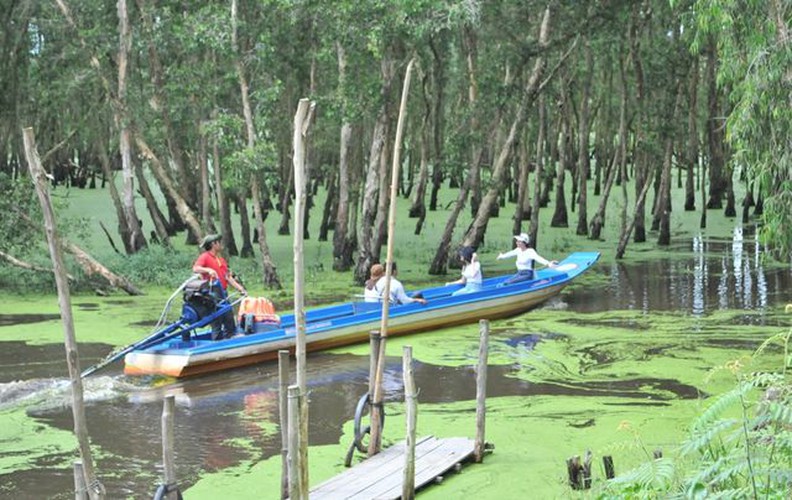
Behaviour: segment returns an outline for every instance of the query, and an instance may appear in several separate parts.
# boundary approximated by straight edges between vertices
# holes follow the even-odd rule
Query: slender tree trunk
[[[126,224],[130,231],[128,248],[132,248],[133,254],[146,246],[146,240],[142,232],[139,219],[136,212],[134,197],[134,169],[131,158],[131,146],[130,133],[127,121],[120,113],[115,113],[115,120],[120,132],[120,149],[123,177],[123,198],[122,198]],[[126,108],[127,69],[128,63],[128,56],[132,43],[129,22],[126,5],[126,0],[118,0],[117,5],[119,25],[118,78],[117,98],[122,109]]]
[[[170,246],[167,225],[164,214],[160,210],[154,195],[149,186],[148,182],[145,177],[142,166],[140,161],[136,159],[133,161],[140,191],[144,198],[151,218],[155,227],[154,234],[162,245],[166,246]]]
[[[425,106],[425,111],[422,120],[420,130],[420,142],[419,146],[420,154],[420,164],[417,184],[409,212],[409,218],[418,218],[415,229],[415,234],[419,235],[425,219],[426,215],[425,195],[428,181],[430,148],[431,139],[430,134],[430,130],[431,104],[427,89],[429,76],[428,75],[423,78],[423,99]]]
[[[237,247],[231,222],[231,213],[229,199],[223,186],[222,168],[217,138],[213,136],[212,141],[212,152],[215,188],[220,215],[220,222],[221,232],[223,239],[223,245],[227,253],[232,256],[237,256],[239,252]]]
[[[619,143],[618,148],[614,153],[613,159],[610,166],[604,192],[601,198],[597,211],[591,221],[591,225],[589,234],[591,239],[600,239],[601,231],[604,224],[607,205],[612,186],[619,173],[626,170],[627,152],[627,117],[628,91],[624,61],[619,57],[620,87],[621,95],[619,117]],[[624,197],[626,207],[626,183],[623,183]],[[626,218],[626,214],[622,217]]]
[[[139,133],[135,133],[134,136],[138,149],[143,156],[149,160],[149,165],[163,192],[170,197],[180,217],[187,225],[198,240],[203,236],[203,231],[197,218],[186,202],[177,191],[169,177],[164,167],[159,159],[154,153]]]
[[[336,202],[337,198],[336,193],[336,180],[335,176],[330,179],[327,191],[327,196],[325,201],[318,239],[318,241],[327,241],[328,237],[328,233],[331,222],[334,218],[334,207],[336,207]]]
[[[638,32],[639,15],[637,3],[633,9],[630,24],[630,55],[634,65],[636,85],[636,99],[639,117],[634,148],[633,161],[635,172],[635,181],[636,203],[632,225],[634,230],[634,242],[638,243],[646,241],[645,218],[645,197],[640,196],[640,191],[645,182],[651,185],[651,173],[650,162],[646,149],[645,138],[648,127],[648,112],[645,97],[645,86],[643,64],[640,54],[640,40]]]
[[[540,84],[543,76],[545,64],[544,56],[541,52],[537,57],[532,73],[527,84],[508,134],[495,163],[492,176],[492,185],[483,199],[476,216],[463,240],[463,246],[478,247],[482,241],[491,213],[492,206],[496,203],[498,195],[503,186],[504,178],[510,156],[513,151],[519,132],[524,120],[528,106],[533,104],[541,88]],[[548,42],[550,11],[548,7],[544,13],[540,31],[539,41],[540,47],[546,47]]]
[[[712,40],[707,49],[707,61],[708,107],[707,131],[710,165],[709,199],[707,203],[707,208],[723,208],[722,202],[727,185],[727,181],[724,177],[725,164],[723,147],[724,121],[719,102],[719,91],[717,87],[717,51],[716,42]]]
[[[480,141],[472,141],[470,152],[471,158],[467,177],[463,182],[452,210],[448,218],[434,257],[429,269],[429,275],[440,275],[447,273],[448,258],[453,235],[459,216],[463,209],[469,195],[473,179],[479,170],[484,149]],[[476,103],[478,98],[477,74],[476,70],[477,60],[476,37],[472,26],[465,26],[463,33],[463,44],[466,54],[468,85],[468,109],[469,119],[468,126],[471,137],[475,137],[478,132],[478,121],[476,113]],[[498,119],[494,122],[496,126],[500,123],[500,115],[504,107],[500,107],[498,111]]]
[[[133,249],[130,245],[130,234],[121,199],[117,189],[115,183],[111,169],[110,162],[107,152],[101,140],[97,139],[95,145],[99,158],[99,162],[106,180],[107,178],[110,193],[116,213],[118,222],[118,230],[127,254],[133,253]]]
[[[673,131],[664,131],[665,139],[664,155],[661,179],[658,202],[656,208],[659,219],[659,226],[658,245],[666,246],[670,244],[671,238],[670,230],[671,192],[674,135]],[[666,119],[666,123],[674,123],[677,118],[679,108],[681,104],[682,92],[682,82],[680,79],[675,86],[674,94],[672,97],[674,101],[671,112]]]
[[[534,180],[534,192],[530,217],[530,225],[529,234],[531,243],[534,248],[538,248],[539,209],[540,211],[543,179],[545,175],[545,138],[547,121],[546,116],[545,100],[543,95],[540,94],[538,104],[538,131],[536,147],[536,164]]]
[[[382,247],[386,240],[387,236],[387,224],[389,200],[390,192],[388,179],[390,151],[388,142],[386,138],[380,157],[380,167],[379,180],[380,180],[377,211],[374,224],[374,234],[371,242],[372,246],[370,253],[373,257],[375,261],[379,261]],[[389,137],[390,127],[390,113],[386,106],[386,121],[385,138]]]
[[[146,0],[137,0],[144,28],[148,35],[147,43],[150,80],[154,91],[149,102],[153,110],[160,114],[169,154],[175,168],[177,177],[176,186],[180,194],[190,206],[195,206],[193,179],[185,166],[182,148],[170,115],[170,106],[162,69],[157,48],[152,31],[152,19],[146,4]]]
[[[294,186],[294,175],[293,170],[289,170],[287,177],[287,181],[284,185],[284,190],[283,190],[280,203],[282,216],[278,232],[279,235],[290,235],[291,214],[290,212],[291,196]]]
[[[378,234],[378,227],[374,225],[378,210],[378,196],[381,192],[380,187],[380,177],[382,156],[385,145],[388,120],[386,102],[389,94],[393,76],[393,64],[386,55],[381,64],[383,81],[380,96],[382,102],[373,131],[365,183],[362,218],[358,235],[358,242],[359,254],[355,271],[355,282],[361,284],[367,279],[368,271],[372,264],[380,257],[372,253]]]
[[[530,198],[527,194],[528,185],[529,155],[527,145],[527,136],[519,143],[519,171],[517,183],[517,197],[515,205],[515,211],[513,217],[513,225],[512,234],[518,234],[522,232],[522,222],[525,217],[525,210],[526,198]]]
[[[621,259],[624,255],[631,234],[635,227],[637,219],[637,211],[631,221],[625,228],[621,236],[616,252],[616,258]],[[643,203],[652,183],[651,177],[647,176],[641,189],[636,201],[636,206]]]
[[[240,189],[236,196],[237,209],[239,214],[240,222],[240,234],[242,241],[242,247],[240,253],[240,257],[245,258],[253,257],[254,253],[251,239],[250,218],[247,206],[247,189]]]
[[[349,227],[354,230],[354,226],[348,226],[350,206],[350,157],[352,141],[352,127],[346,115],[346,110],[342,108],[342,122],[340,138],[339,173],[338,198],[333,241],[333,269],[340,272],[347,271],[351,264],[345,257],[345,247],[347,243]],[[339,91],[341,91],[346,80],[346,54],[343,45],[336,43],[339,74]]]
[[[217,231],[212,217],[211,202],[211,197],[208,162],[207,139],[205,134],[202,130],[199,139],[199,145],[198,160],[200,172],[201,186],[201,214],[203,223],[207,230],[213,233]]]
[[[695,168],[698,163],[698,142],[697,119],[697,100],[699,72],[698,56],[696,54],[693,58],[688,89],[688,139],[685,192],[685,198],[684,211],[695,211],[695,187],[694,178]]]
[[[586,69],[581,106],[581,110],[579,126],[578,167],[578,222],[576,230],[577,235],[588,235],[587,210],[587,181],[589,177],[590,164],[589,153],[589,136],[590,122],[589,103],[591,92],[591,87],[594,70],[594,62],[590,42],[587,37],[584,47],[586,65]]]
[[[445,78],[444,62],[442,57],[443,52],[437,45],[442,40],[443,32],[429,36],[429,47],[433,54],[432,65],[433,99],[433,107],[432,120],[434,145],[433,150],[433,158],[432,189],[430,199],[430,211],[437,211],[438,193],[443,181],[444,111],[444,100]]]
[[[564,117],[562,119],[560,140],[559,141],[559,158],[556,175],[555,198],[555,207],[551,223],[551,227],[568,227],[568,215],[565,197],[565,180],[569,151],[569,115],[568,111],[563,111]],[[568,100],[565,96],[564,101],[566,103],[563,107],[568,110]]]
[[[259,236],[258,240],[261,257],[263,283],[268,287],[280,289],[281,285],[274,262],[268,247],[261,206],[259,178],[253,171],[250,176],[253,207],[255,221]],[[254,151],[256,138],[251,105],[249,97],[249,88],[242,61],[237,36],[237,0],[232,0],[232,46],[236,56],[235,63],[240,89],[247,136],[247,147],[250,152]]]

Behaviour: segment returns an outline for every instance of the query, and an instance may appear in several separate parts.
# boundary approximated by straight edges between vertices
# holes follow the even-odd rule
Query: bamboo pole
[[[485,427],[486,405],[486,395],[487,373],[489,325],[488,320],[480,320],[479,324],[480,328],[480,341],[477,371],[476,419],[476,433],[474,453],[476,462],[482,462],[485,450]]]
[[[164,483],[168,492],[164,498],[177,498],[176,479],[176,472],[174,458],[174,420],[175,398],[173,395],[167,395],[163,401],[163,409],[161,419],[161,423],[163,463]]]
[[[300,391],[299,431],[298,436],[299,457],[298,466],[300,487],[296,490],[291,486],[292,498],[304,498],[295,496],[296,491],[307,494],[309,481],[308,472],[308,408],[307,401],[305,317],[303,290],[304,282],[303,247],[304,221],[307,195],[305,174],[306,138],[316,104],[303,97],[299,102],[294,119],[293,154],[295,201],[294,230],[294,309],[296,336],[297,385]]]
[[[88,500],[88,496],[84,476],[83,468],[81,460],[75,460],[73,464],[73,469],[75,488],[75,500]]]
[[[281,457],[282,461],[281,484],[281,499],[289,498],[289,477],[288,454],[289,439],[288,410],[288,394],[290,363],[289,354],[289,350],[278,350],[278,356],[279,362],[278,366],[279,370],[279,419],[281,430]]]
[[[368,390],[369,396],[369,401],[372,402],[374,394],[374,385],[376,378],[376,372],[378,364],[379,351],[381,340],[380,332],[377,330],[370,331],[370,356],[369,379],[369,386]]]
[[[403,346],[403,372],[406,412],[406,448],[404,473],[402,495],[402,500],[413,500],[415,497],[415,455],[417,412],[417,396],[413,373],[412,346]]]
[[[403,86],[394,147],[390,193],[390,201],[388,221],[388,234],[385,287],[382,295],[383,299],[380,333],[381,338],[373,396],[371,403],[371,435],[368,452],[369,457],[379,453],[381,446],[382,429],[381,422],[383,396],[382,391],[382,379],[384,372],[385,357],[390,296],[390,283],[392,272],[393,251],[395,226],[396,203],[398,196],[398,188],[401,146],[411,75],[415,60],[411,58],[406,70]]]
[[[302,489],[301,476],[299,469],[299,427],[298,425],[301,394],[298,385],[288,386],[288,438],[289,448],[288,453],[289,475],[289,484],[290,498],[297,500],[307,499],[307,495],[306,491]]]
[[[52,260],[64,333],[64,341],[72,395],[72,411],[74,422],[74,433],[77,439],[81,458],[85,484],[91,499],[104,499],[105,491],[103,486],[96,477],[90,447],[84,409],[83,390],[76,338],[74,328],[68,280],[56,229],[55,218],[46,181],[47,175],[42,167],[36,147],[34,131],[30,127],[23,129],[24,149],[30,172],[42,208],[49,251]]]

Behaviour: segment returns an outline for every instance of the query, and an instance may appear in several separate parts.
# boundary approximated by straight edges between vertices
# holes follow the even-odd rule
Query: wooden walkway
[[[401,442],[393,446],[319,485],[310,491],[310,499],[397,499],[401,497],[405,462],[405,442]],[[474,451],[474,440],[466,438],[453,438],[437,439],[431,435],[417,440],[415,454],[415,489],[420,488],[473,455]]]

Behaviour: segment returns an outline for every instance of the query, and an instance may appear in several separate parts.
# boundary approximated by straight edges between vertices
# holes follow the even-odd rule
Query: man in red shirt
[[[195,262],[192,269],[194,273],[200,274],[203,279],[207,279],[215,286],[219,283],[221,289],[219,296],[225,299],[228,284],[234,286],[241,294],[246,295],[246,290],[234,277],[229,271],[227,261],[221,256],[222,250],[222,237],[218,234],[209,234],[202,240],[201,245],[204,251]],[[236,327],[233,310],[229,310],[226,314],[222,315],[215,323],[213,338],[219,339],[233,335]]]
[[[229,271],[227,261],[221,256],[222,250],[222,236],[218,234],[208,234],[202,241],[201,246],[205,251],[198,257],[193,266],[193,272],[201,275],[203,279],[214,281],[219,281],[224,291],[227,291],[227,287],[229,283],[237,289],[243,296],[247,293],[244,287],[234,279],[233,275]]]

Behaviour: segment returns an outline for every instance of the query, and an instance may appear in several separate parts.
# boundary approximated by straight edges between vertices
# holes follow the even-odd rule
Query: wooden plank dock
[[[405,442],[401,442],[389,448],[315,487],[310,492],[310,499],[397,499],[401,497],[405,462]],[[415,488],[417,489],[433,481],[444,473],[470,458],[474,452],[474,440],[466,438],[450,438],[438,439],[431,435],[416,441],[415,458]]]

